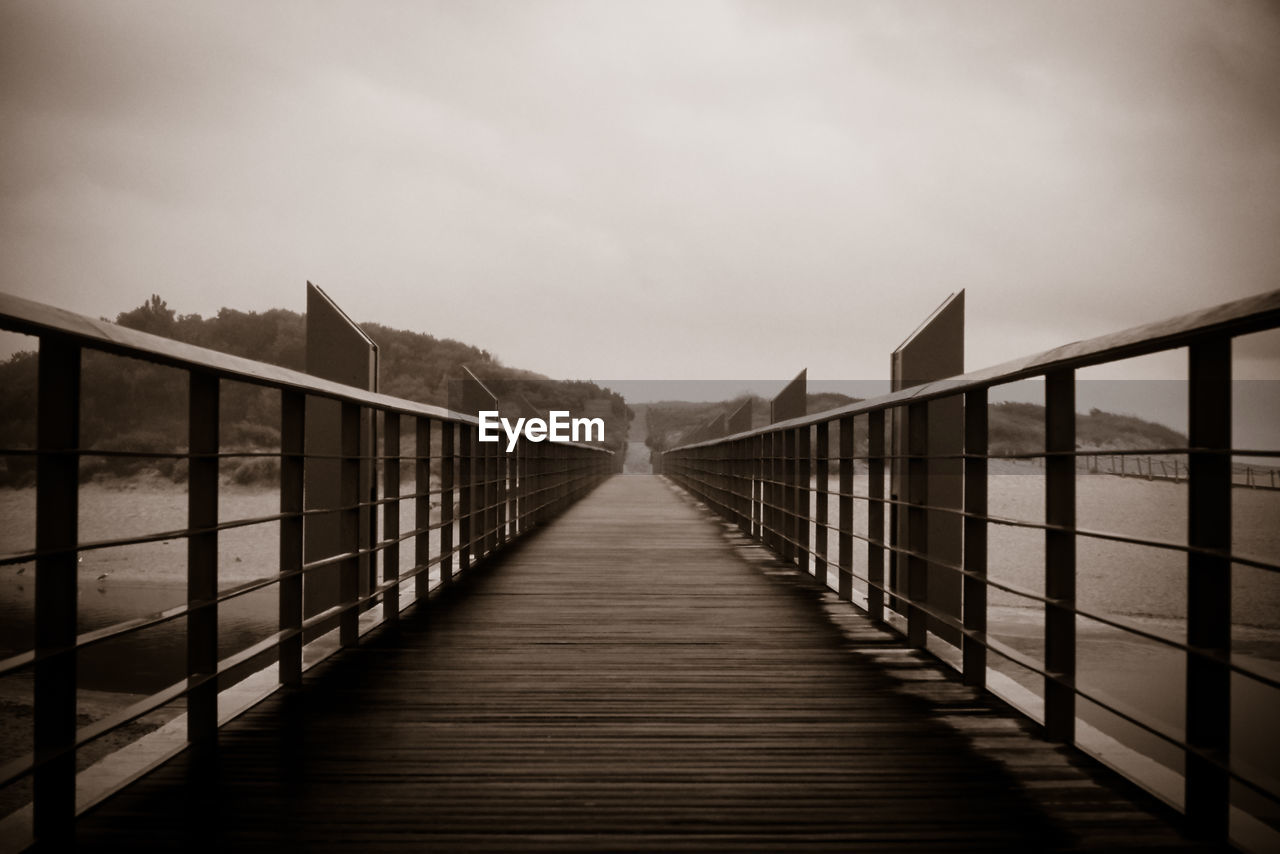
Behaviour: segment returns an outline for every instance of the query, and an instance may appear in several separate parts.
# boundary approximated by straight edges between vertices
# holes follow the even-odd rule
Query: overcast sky
[[[489,349],[507,363],[562,378],[789,378],[806,366],[812,380],[884,377],[890,352],[950,291],[967,288],[968,369],[1280,286],[1280,7],[1273,3],[1104,0],[1097,2],[652,2],[65,2],[0,0],[0,244],[5,290],[87,314],[113,317],[158,292],[180,313],[304,307],[304,281],[316,281],[355,318],[462,340]],[[1246,345],[1243,374],[1280,379],[1277,361]]]

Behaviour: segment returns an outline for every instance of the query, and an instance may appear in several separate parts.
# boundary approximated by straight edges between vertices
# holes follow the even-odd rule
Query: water
[[[186,603],[186,538],[177,537],[158,542],[82,552],[77,572],[78,598],[77,631],[84,633],[164,611]],[[180,618],[81,650],[77,676],[80,690],[149,694],[185,677],[186,622]],[[186,489],[163,481],[137,481],[123,486],[85,485],[80,494],[80,538],[82,543],[175,530],[186,524]],[[219,536],[218,585],[221,590],[275,575],[279,538],[279,523],[269,522],[224,530]],[[273,585],[219,604],[219,657],[224,657],[244,649],[271,634],[278,628],[278,588]],[[33,565],[0,567],[0,658],[32,648],[35,585]],[[31,548],[34,542],[35,490],[0,490],[0,554]],[[258,518],[278,513],[278,492],[268,489],[224,486],[220,492],[220,518],[224,521]],[[401,531],[413,529],[414,502],[406,499],[400,505]],[[413,567],[413,542],[401,544],[400,568],[403,573]],[[438,532],[432,532],[431,553],[438,554]],[[401,487],[404,494],[414,491],[412,480]]]

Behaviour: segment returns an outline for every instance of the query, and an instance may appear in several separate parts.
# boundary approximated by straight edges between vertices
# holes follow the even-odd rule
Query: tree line
[[[444,408],[450,405],[450,384],[462,378],[465,365],[499,396],[500,408],[563,409],[606,417],[606,445],[622,452],[632,412],[619,394],[590,382],[552,380],[535,373],[506,366],[486,350],[451,339],[369,323],[359,325],[379,347],[380,392]],[[138,360],[85,350],[81,375],[81,448],[156,454],[181,453],[186,450],[188,393],[186,372]],[[305,315],[282,308],[253,313],[224,307],[213,317],[176,313],[160,295],[152,295],[143,305],[116,315],[115,324],[222,352],[301,371],[305,369],[306,324]],[[279,393],[273,389],[223,381],[220,412],[222,446],[225,451],[269,451],[279,449]],[[35,448],[37,353],[19,352],[0,365],[0,448]],[[128,476],[148,469],[176,480],[185,477],[185,462],[179,459],[84,456],[81,462],[81,477]],[[34,481],[35,462],[32,456],[0,456],[0,485],[26,485]],[[247,461],[227,464],[227,477],[245,482],[270,478],[275,465]]]

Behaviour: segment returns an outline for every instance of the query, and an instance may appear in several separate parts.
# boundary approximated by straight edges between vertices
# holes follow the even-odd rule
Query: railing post
[[[963,622],[967,631],[977,633],[985,638],[987,627],[987,585],[983,582],[987,574],[987,522],[985,518],[988,511],[988,391],[984,388],[965,392],[964,493],[964,545],[963,566],[968,574],[963,578]],[[973,687],[984,688],[986,684],[986,643],[967,635],[962,638],[963,682]]]
[[[928,402],[909,404],[907,414],[907,455],[907,546],[909,553],[906,563],[907,571],[907,594],[908,644],[914,647],[926,649],[928,619],[926,614],[919,606],[928,602],[928,513],[925,508],[928,504]]]
[[[733,490],[732,469],[733,464],[728,443],[722,443],[714,446],[713,451],[717,475],[716,480],[716,485],[721,514],[727,521],[734,522],[735,512],[735,498]]]
[[[497,521],[499,509],[498,472],[498,443],[485,443],[483,448],[484,458],[483,485],[484,506],[483,513],[483,550],[486,555],[498,547],[499,533]]]
[[[551,516],[552,479],[550,453],[550,445],[544,441],[537,446],[538,488],[538,520],[540,524],[545,523]]]
[[[758,435],[748,439],[751,457],[751,534],[754,539],[763,542],[764,538],[763,529],[763,475],[765,468],[763,457],[764,453],[764,438]]]
[[[1048,739],[1070,744],[1074,742],[1075,724],[1076,627],[1074,614],[1076,597],[1075,488],[1075,401],[1074,370],[1065,369],[1047,372],[1045,381],[1046,524],[1067,530],[1047,530],[1045,546],[1045,595],[1049,601],[1045,608],[1045,669],[1053,678],[1046,677],[1044,686],[1045,708],[1045,732]]]
[[[37,432],[37,480],[35,626],[34,705],[34,757],[39,764],[33,778],[33,831],[39,843],[71,844],[75,809],[75,751],[77,702],[76,683],[78,492],[80,413],[81,350],[78,344],[49,335],[41,337],[38,359]]]
[[[798,455],[797,431],[793,429],[783,431],[784,481],[782,500],[784,511],[783,526],[783,553],[785,561],[792,565],[798,565],[799,560],[798,549],[798,531],[799,527],[798,510]]]
[[[543,456],[544,494],[543,501],[543,517],[545,521],[549,521],[554,517],[558,488],[557,462],[555,456],[556,446],[547,440],[541,445]]]
[[[473,484],[472,494],[473,510],[472,515],[473,565],[480,562],[487,551],[487,499],[488,445],[480,442],[478,427],[472,434],[473,456],[472,472]]]
[[[517,443],[512,460],[514,486],[512,512],[512,523],[514,531],[519,535],[526,532],[523,515],[525,511],[525,471],[524,465],[527,448],[526,442],[522,439]]]
[[[1189,349],[1189,438],[1191,450],[1188,461],[1188,545],[1195,550],[1188,554],[1187,644],[1192,648],[1186,659],[1186,740],[1185,810],[1190,830],[1198,836],[1221,839],[1227,836],[1230,799],[1229,757],[1231,713],[1231,546],[1232,516],[1231,339],[1224,336],[1192,344]]]
[[[736,485],[734,477],[734,471],[735,461],[733,456],[731,443],[723,442],[716,446],[718,460],[720,492],[723,514],[728,522],[736,522],[737,512],[737,506]]]
[[[281,392],[281,437],[280,512],[287,515],[281,519],[279,529],[280,573],[287,576],[281,580],[278,605],[280,631],[295,633],[281,640],[279,672],[281,684],[289,686],[301,685],[303,636],[303,554],[305,439],[305,393],[286,389]]]
[[[793,507],[795,511],[796,555],[802,571],[807,575],[811,572],[810,563],[811,537],[810,530],[812,501],[811,500],[811,433],[809,425],[794,429],[796,452],[796,480],[793,495]]]
[[[430,563],[430,474],[431,452],[431,420],[422,416],[415,416],[415,507],[414,528],[416,532],[414,539],[415,545],[414,559],[415,565],[414,592],[415,601],[427,597],[430,587],[429,571],[418,571]]]
[[[770,433],[772,474],[771,481],[771,508],[772,512],[771,531],[773,539],[773,550],[780,559],[785,559],[786,551],[785,537],[787,528],[784,507],[784,497],[786,492],[785,479],[784,438],[780,432]]]
[[[524,464],[526,473],[527,485],[525,492],[526,509],[525,513],[527,526],[531,528],[538,526],[541,521],[541,506],[542,502],[541,485],[541,443],[529,443],[526,448]]]
[[[557,515],[563,511],[567,505],[571,490],[569,479],[569,459],[566,447],[557,443],[554,447],[554,454],[557,464],[559,483],[556,510]]]
[[[400,472],[400,414],[385,410],[383,421],[383,497],[387,502],[382,507],[384,548],[381,552],[383,582],[391,582],[399,577],[399,539],[400,531],[399,516]],[[398,621],[400,594],[398,584],[392,584],[386,588],[383,594],[383,619],[389,623]]]
[[[218,524],[219,442],[219,378],[215,374],[192,370],[189,376],[189,456],[188,535],[187,567],[188,575],[188,604],[187,673],[190,686],[187,699],[187,739],[194,743],[212,740],[217,734],[217,701],[218,619],[217,598],[218,535],[214,527]]]
[[[823,586],[827,586],[828,565],[827,561],[829,532],[829,498],[828,494],[829,482],[828,460],[829,454],[829,422],[823,421],[816,426],[816,445],[814,452],[816,481],[815,485],[816,499],[814,533],[815,541],[814,573]]]
[[[776,552],[776,544],[773,531],[774,521],[774,488],[775,468],[773,456],[773,433],[767,433],[760,436],[760,475],[760,540],[765,547]]]
[[[355,647],[359,637],[359,611],[355,606],[359,599],[359,590],[361,510],[358,506],[360,501],[361,435],[361,406],[344,401],[341,405],[341,431],[339,524],[340,554],[348,555],[339,562],[339,602],[344,608],[339,619],[339,636],[342,647]]]
[[[563,458],[561,445],[548,442],[547,446],[551,485],[551,494],[550,515],[553,517],[559,514],[562,504],[564,489]]]
[[[841,600],[852,601],[853,595],[853,528],[854,508],[852,495],[854,482],[854,416],[846,416],[839,419],[838,476],[838,563],[839,570],[838,595]]]
[[[509,475],[509,455],[501,443],[494,443],[492,451],[495,468],[495,494],[496,514],[495,525],[496,529],[495,538],[496,544],[500,545],[509,539],[507,528],[508,516],[507,502],[510,494]]]
[[[459,492],[459,556],[457,570],[463,572],[470,568],[471,563],[473,532],[472,520],[473,500],[473,477],[472,464],[474,444],[471,424],[458,424],[458,434],[459,466],[458,474]]]
[[[788,522],[786,514],[786,500],[789,489],[789,483],[787,477],[787,464],[785,454],[785,436],[780,432],[771,433],[772,443],[773,477],[773,493],[772,497],[773,515],[772,529],[775,543],[774,550],[780,559],[786,560],[787,548],[786,539],[788,531]]]
[[[449,421],[442,421],[440,429],[441,483],[440,506],[440,573],[442,586],[452,583],[454,573],[453,569],[454,529],[455,455],[455,435],[456,425]]]
[[[745,511],[743,465],[742,440],[735,440],[725,444],[725,451],[727,462],[726,475],[730,494],[729,498],[732,520],[741,532],[745,533],[748,528]]]
[[[766,433],[764,437],[764,448],[767,455],[764,462],[765,470],[764,515],[764,527],[765,545],[779,557],[783,556],[781,541],[778,537],[778,504],[778,480],[782,475],[782,464],[778,459],[778,449],[781,443],[777,433]]]
[[[868,614],[872,620],[879,622],[884,620],[885,554],[885,507],[884,502],[885,460],[885,413],[883,409],[868,413],[868,570]],[[850,445],[853,445],[852,426],[850,422]],[[850,492],[854,480],[850,474]]]

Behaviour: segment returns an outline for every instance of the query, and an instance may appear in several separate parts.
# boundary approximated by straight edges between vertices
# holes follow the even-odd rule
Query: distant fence
[[[1186,461],[1178,457],[1169,457],[1106,452],[1083,457],[1082,462],[1090,473],[1137,478],[1154,481],[1186,482],[1189,476],[1189,467]],[[1245,464],[1233,466],[1232,479],[1233,486],[1260,489],[1280,489],[1280,471],[1271,467],[1257,467]]]
[[[495,443],[478,443],[475,417],[318,379],[291,370],[202,349],[0,293],[0,329],[39,336],[36,447],[0,449],[0,455],[35,458],[37,468],[35,548],[0,556],[0,566],[35,563],[35,646],[0,662],[0,677],[28,670],[34,674],[34,742],[29,753],[0,767],[0,788],[33,777],[33,830],[39,844],[66,844],[74,830],[77,749],[179,698],[185,698],[188,744],[210,743],[219,726],[219,694],[246,672],[278,660],[278,680],[265,691],[302,682],[304,641],[335,624],[340,648],[356,645],[362,631],[361,614],[381,605],[381,622],[395,622],[402,607],[431,593],[430,572],[435,569],[443,586],[583,496],[615,468],[611,452],[584,445],[526,442],[508,454]],[[81,354],[88,348],[183,370],[189,378],[189,432],[186,452],[165,454],[143,451],[85,449],[80,446]],[[173,457],[189,462],[188,525],[179,529],[86,542],[78,537],[79,467],[82,456]],[[183,606],[86,633],[77,630],[77,560],[85,551],[182,539],[187,541],[187,600]],[[173,620],[187,621],[187,672],[184,679],[88,726],[77,726],[77,652]],[[223,452],[219,444],[219,409],[223,380],[278,390],[280,406],[280,449],[274,452]],[[341,453],[337,455],[342,503],[334,508],[304,509],[304,466],[307,460],[336,458],[310,453],[304,445],[307,397],[338,401],[341,409]],[[279,460],[279,513],[226,521],[219,519],[219,462],[249,456]],[[222,531],[264,523],[279,523],[279,554],[257,557],[278,567],[261,580],[221,588],[218,579],[218,538]],[[219,656],[218,610],[221,603],[278,585],[278,629],[253,646]],[[321,613],[304,616],[303,583],[310,572],[337,565],[341,601]],[[335,525],[343,547],[337,555],[304,563],[303,528],[312,525]],[[363,411],[380,418],[383,452],[361,457],[359,435]],[[381,466],[381,495],[361,501],[359,475],[361,462]],[[359,515],[381,510],[381,538],[362,547]],[[368,585],[358,577],[360,563],[381,558],[381,578]],[[400,502],[413,502],[413,529],[400,531]],[[414,465],[414,491],[401,493],[401,466]],[[413,547],[412,569],[401,573],[401,545]],[[401,457],[401,431],[414,439],[415,453]],[[439,471],[438,487],[432,487],[432,467]]]
[[[1200,836],[1221,839],[1228,835],[1233,785],[1277,805],[1280,789],[1269,768],[1259,776],[1234,767],[1229,756],[1233,675],[1279,690],[1280,680],[1231,658],[1232,565],[1277,573],[1280,565],[1232,551],[1233,459],[1280,457],[1280,451],[1232,448],[1232,338],[1280,326],[1280,290],[1058,349],[993,368],[919,386],[833,410],[666,451],[656,467],[787,562],[827,579],[828,531],[838,534],[838,595],[852,600],[855,539],[867,547],[866,608],[873,620],[884,621],[892,609],[905,619],[908,642],[923,649],[939,626],[960,637],[962,675],[967,685],[986,686],[988,652],[1007,659],[1043,678],[1044,734],[1051,740],[1076,744],[1077,699],[1084,699],[1176,747],[1186,757],[1182,803],[1189,826]],[[1077,369],[1180,347],[1189,348],[1189,446],[1148,450],[1136,469],[1131,454],[1076,447],[1075,374]],[[1093,538],[1169,550],[1186,555],[1188,579],[1186,642],[1140,629],[1077,605],[1076,538]],[[1183,653],[1186,662],[1185,733],[1180,733],[1077,681],[1076,622],[1081,616]],[[1120,474],[1185,480],[1189,486],[1186,542],[1170,542],[1080,528],[1076,526],[1076,479],[1082,465],[1097,467],[1110,458]],[[1042,454],[988,454],[988,392],[994,386],[1031,378],[1044,378],[1045,451]],[[988,514],[990,459],[1042,459],[1046,501],[1043,525]],[[989,524],[1044,531],[1044,593],[994,581],[987,574]],[[1017,595],[1044,609],[1044,663],[988,635],[988,588]],[[963,399],[963,454],[929,455],[929,402]],[[963,519],[963,556],[959,563],[943,561],[930,552],[928,514],[955,514]],[[962,461],[963,510],[931,504],[929,462],[942,459]],[[960,575],[963,612],[951,615],[929,598],[930,569]],[[888,453],[886,419],[906,412],[905,454]],[[904,495],[885,496],[886,467],[896,459],[905,461]],[[887,515],[905,516],[906,540],[895,545],[886,535]],[[867,535],[854,531],[854,501],[866,502]],[[854,493],[855,460],[867,467],[868,492]],[[1181,455],[1187,463],[1171,470],[1152,461],[1160,454]],[[886,584],[886,558],[897,560],[899,584]],[[867,453],[855,454],[855,423],[866,440]],[[837,463],[838,490],[829,492],[829,463]],[[1266,720],[1280,720],[1274,689]],[[829,460],[833,427],[838,433],[838,452]],[[1245,469],[1246,483],[1260,487],[1256,471]],[[836,518],[831,520],[829,496],[838,499]]]

